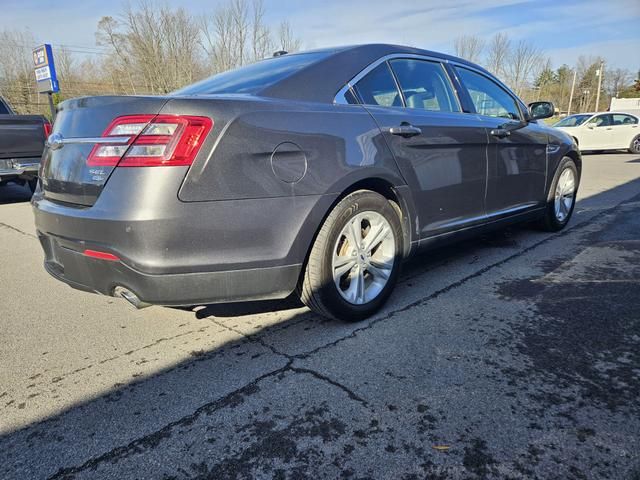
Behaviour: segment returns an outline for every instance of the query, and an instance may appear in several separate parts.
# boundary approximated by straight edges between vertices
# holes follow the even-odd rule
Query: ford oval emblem
[[[64,139],[62,135],[58,133],[54,133],[49,136],[47,140],[47,146],[52,150],[56,150],[61,149],[64,145]]]

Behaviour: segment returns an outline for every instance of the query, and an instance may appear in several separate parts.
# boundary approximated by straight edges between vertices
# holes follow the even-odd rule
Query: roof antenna
[[[273,53],[273,57],[277,57],[282,56],[288,54],[288,52],[284,50],[280,50]]]

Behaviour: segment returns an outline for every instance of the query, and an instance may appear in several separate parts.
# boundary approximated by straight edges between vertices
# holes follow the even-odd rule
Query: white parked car
[[[637,116],[626,113],[605,112],[601,113],[588,113],[571,115],[552,125],[573,137],[582,151],[626,149],[633,153],[640,153],[640,120]]]

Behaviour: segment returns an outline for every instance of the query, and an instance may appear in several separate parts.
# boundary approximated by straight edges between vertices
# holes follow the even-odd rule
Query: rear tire
[[[380,194],[366,190],[360,190],[348,195],[335,206],[322,225],[313,244],[298,290],[301,301],[317,314],[345,321],[359,321],[377,312],[387,300],[395,285],[399,274],[403,248],[403,239],[401,222],[398,214],[390,202]]]
[[[633,154],[640,154],[640,135],[637,135],[632,141],[629,148],[629,152]]]
[[[543,218],[539,221],[538,226],[545,231],[554,232],[561,230],[566,226],[572,215],[575,205],[577,191],[579,183],[579,176],[577,168],[574,161],[568,157],[564,157],[561,161],[558,167],[548,194],[547,205]]]

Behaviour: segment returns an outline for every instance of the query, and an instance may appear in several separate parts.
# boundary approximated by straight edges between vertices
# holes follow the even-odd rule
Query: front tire
[[[579,184],[579,174],[575,163],[570,157],[564,157],[557,168],[555,176],[548,195],[547,206],[543,217],[538,224],[544,231],[555,232],[561,230],[566,226],[570,219],[574,209],[575,205],[577,189]]]
[[[368,317],[380,309],[391,293],[397,281],[401,265],[403,239],[401,222],[397,212],[386,198],[372,191],[360,190],[348,195],[335,206],[322,225],[311,249],[298,292],[301,300],[312,310],[324,316],[346,321],[358,321]]]
[[[629,148],[629,152],[633,154],[640,154],[640,135],[637,135],[632,141]]]

